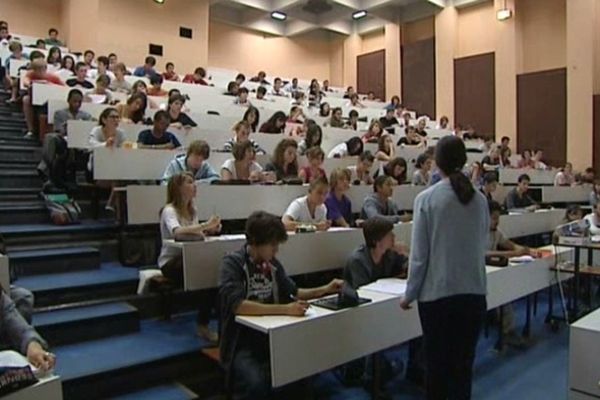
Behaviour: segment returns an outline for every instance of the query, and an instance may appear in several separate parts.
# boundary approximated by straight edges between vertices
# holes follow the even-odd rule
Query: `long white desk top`
[[[511,184],[516,185],[518,182],[518,177],[523,174],[527,174],[531,179],[531,183],[537,185],[554,185],[554,179],[558,171],[556,170],[544,170],[524,169],[520,169],[504,168],[499,170],[500,182],[507,184]]]
[[[333,228],[326,232],[322,232],[298,234],[290,234],[288,241],[280,247],[280,253],[278,257],[284,264],[288,274],[293,275],[331,270],[343,267],[348,255],[355,248],[364,242],[363,234],[361,229],[342,228]],[[233,251],[239,250],[245,241],[244,235],[227,235],[219,237],[211,238],[203,242],[171,242],[171,245],[182,248],[184,264],[184,285],[186,290],[195,290],[216,287],[218,283],[218,270],[224,255]],[[563,209],[532,213],[520,221],[510,216],[501,216],[500,223],[500,229],[510,238],[553,231],[558,224],[557,219],[564,213]],[[407,244],[411,243],[412,223],[402,223],[394,225],[394,230],[397,239]]]
[[[347,362],[410,340],[422,334],[416,302],[411,310],[404,311],[399,308],[400,296],[359,289],[359,295],[373,301],[354,308],[337,311],[331,311],[312,306],[305,317],[275,316],[237,316],[236,322],[269,335],[272,385],[278,387],[330,369]],[[553,263],[553,257],[536,260],[530,263],[503,268],[487,267],[488,289],[487,303],[488,309],[492,309],[547,287],[554,280],[554,274],[548,269]],[[569,250],[559,249],[560,254],[568,254]]]

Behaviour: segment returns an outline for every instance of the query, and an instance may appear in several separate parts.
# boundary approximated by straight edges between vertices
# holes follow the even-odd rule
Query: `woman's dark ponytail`
[[[472,200],[475,194],[475,190],[471,182],[462,172],[462,170],[467,161],[466,152],[466,148],[462,139],[455,136],[446,136],[438,141],[436,148],[436,163],[438,167],[444,174],[448,176],[452,187],[460,202],[466,205]]]

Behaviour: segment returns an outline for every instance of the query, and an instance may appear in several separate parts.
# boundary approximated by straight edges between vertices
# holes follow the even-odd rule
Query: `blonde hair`
[[[349,182],[351,179],[351,172],[349,169],[345,168],[336,168],[331,172],[329,181],[330,185],[330,189],[333,191],[337,185],[338,181],[344,178],[346,178]]]
[[[195,217],[195,210],[193,200],[189,201],[186,205],[181,194],[181,189],[187,178],[188,178],[194,181],[193,175],[189,172],[184,172],[173,176],[169,179],[167,187],[167,204],[171,204],[180,218],[190,221]]]

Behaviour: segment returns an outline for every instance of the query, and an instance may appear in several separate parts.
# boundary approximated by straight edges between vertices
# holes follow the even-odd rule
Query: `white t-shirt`
[[[288,207],[284,215],[292,218],[295,222],[315,224],[326,220],[327,212],[327,207],[323,204],[316,207],[315,212],[314,219],[311,215],[308,206],[308,196],[304,196],[294,200]]]
[[[597,223],[594,212],[585,216],[584,219],[589,222],[590,228],[590,233],[595,236],[600,234],[600,225]]]
[[[328,154],[328,158],[335,158],[336,156],[341,157],[346,157],[348,154],[348,150],[346,142],[342,142],[334,147]]]
[[[225,169],[229,171],[232,175],[232,179],[238,179],[236,170],[235,165],[235,159],[232,158],[225,161],[223,165],[222,164],[221,169]],[[249,173],[251,174],[254,172],[260,172],[264,169],[256,162],[254,160],[250,166]]]
[[[181,254],[181,249],[173,246],[167,246],[166,241],[174,239],[174,229],[181,227],[190,226],[196,223],[196,214],[195,210],[191,220],[184,220],[179,217],[175,209],[172,205],[166,205],[161,212],[160,221],[160,227],[162,243],[161,251],[158,260],[158,266],[161,268],[168,262]]]

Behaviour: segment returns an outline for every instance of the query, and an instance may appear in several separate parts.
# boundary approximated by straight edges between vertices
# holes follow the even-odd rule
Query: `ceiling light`
[[[273,11],[271,14],[271,18],[281,21],[283,21],[287,19],[287,15],[285,13],[278,11]]]
[[[500,21],[502,21],[510,19],[512,16],[512,10],[508,9],[501,9],[497,11],[497,19]]]
[[[165,0],[155,0],[153,1],[159,4],[164,4],[165,2]]]
[[[352,14],[352,18],[355,20],[357,20],[363,18],[367,15],[367,11],[365,10],[359,10],[361,11],[357,11]]]

